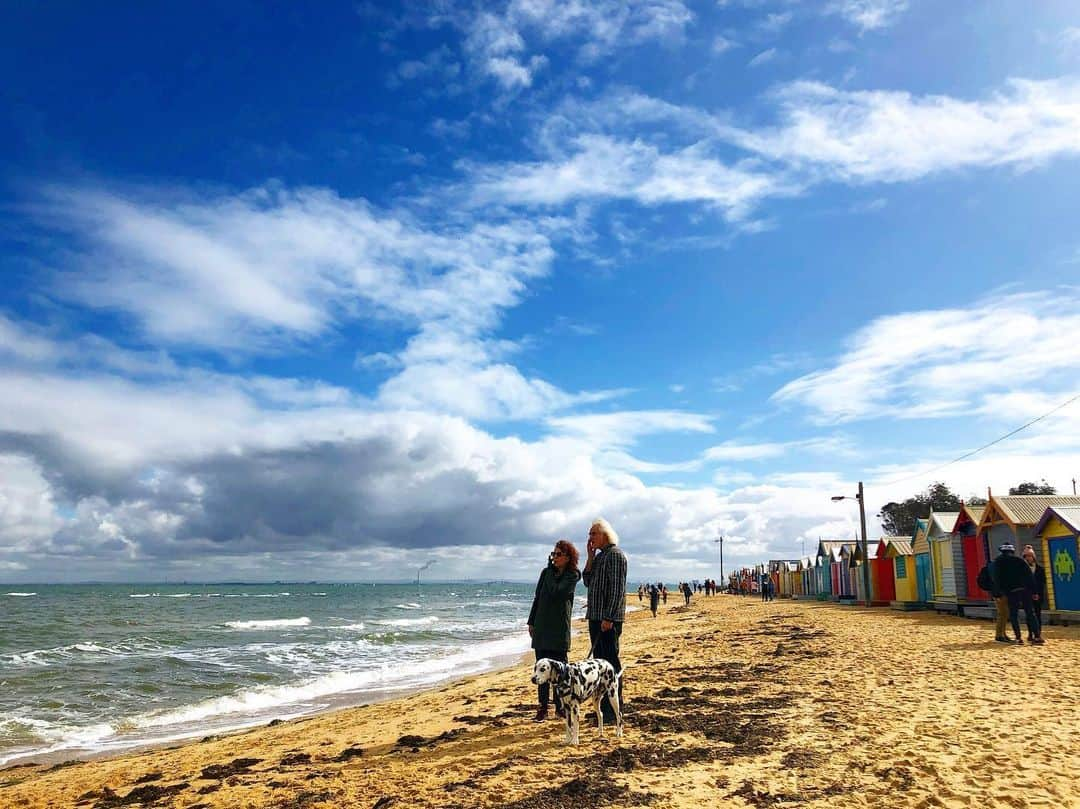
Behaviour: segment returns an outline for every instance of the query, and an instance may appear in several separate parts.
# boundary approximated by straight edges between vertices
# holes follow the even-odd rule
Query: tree
[[[964,501],[967,506],[984,506],[988,504],[988,500],[984,497],[977,495],[971,495]]]
[[[1009,489],[1009,495],[1053,495],[1057,494],[1056,488],[1048,483],[1044,478],[1040,483],[1032,482],[1023,482]]]
[[[926,491],[909,498],[899,503],[891,502],[883,507],[880,514],[882,527],[888,535],[899,536],[911,536],[914,532],[917,519],[926,519],[932,511],[958,511],[964,502],[942,482],[935,482],[928,487]]]

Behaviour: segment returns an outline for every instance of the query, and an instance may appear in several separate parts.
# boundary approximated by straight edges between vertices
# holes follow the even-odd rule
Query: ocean
[[[25,761],[58,760],[202,736],[387,698],[507,664],[530,649],[525,625],[533,594],[532,584],[496,583],[420,584],[48,585],[0,587],[0,766]],[[579,585],[575,617],[583,614],[584,588]],[[523,683],[523,699],[531,693]]]

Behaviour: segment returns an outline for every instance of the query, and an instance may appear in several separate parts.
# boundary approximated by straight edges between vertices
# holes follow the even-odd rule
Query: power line
[[[1080,399],[1079,393],[1060,405],[1000,437],[988,443],[936,467],[904,477],[892,480],[876,485],[881,486],[891,485],[933,473],[965,459],[969,458],[986,449],[1008,439],[1042,420],[1061,410]]]

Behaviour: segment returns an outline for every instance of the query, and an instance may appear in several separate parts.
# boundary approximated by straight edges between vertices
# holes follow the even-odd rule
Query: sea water
[[[506,583],[416,584],[46,585],[0,587],[0,766],[27,760],[55,760],[206,735],[390,697],[507,664],[530,648],[525,624],[533,595],[533,585]],[[583,615],[584,588],[579,584],[575,616]]]

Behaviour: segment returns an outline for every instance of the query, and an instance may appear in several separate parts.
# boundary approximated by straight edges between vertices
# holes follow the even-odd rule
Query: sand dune
[[[1047,646],[1006,647],[992,642],[993,627],[987,622],[804,602],[698,597],[689,608],[668,606],[656,620],[645,611],[630,614],[623,638],[628,718],[625,738],[600,740],[594,727],[584,727],[581,747],[566,748],[558,719],[536,726],[529,663],[388,703],[366,706],[175,748],[54,768],[22,767],[0,771],[0,807],[143,806],[315,809],[322,807],[495,807],[513,809],[593,806],[744,807],[1065,807],[1080,806],[1080,628],[1047,628]]]

